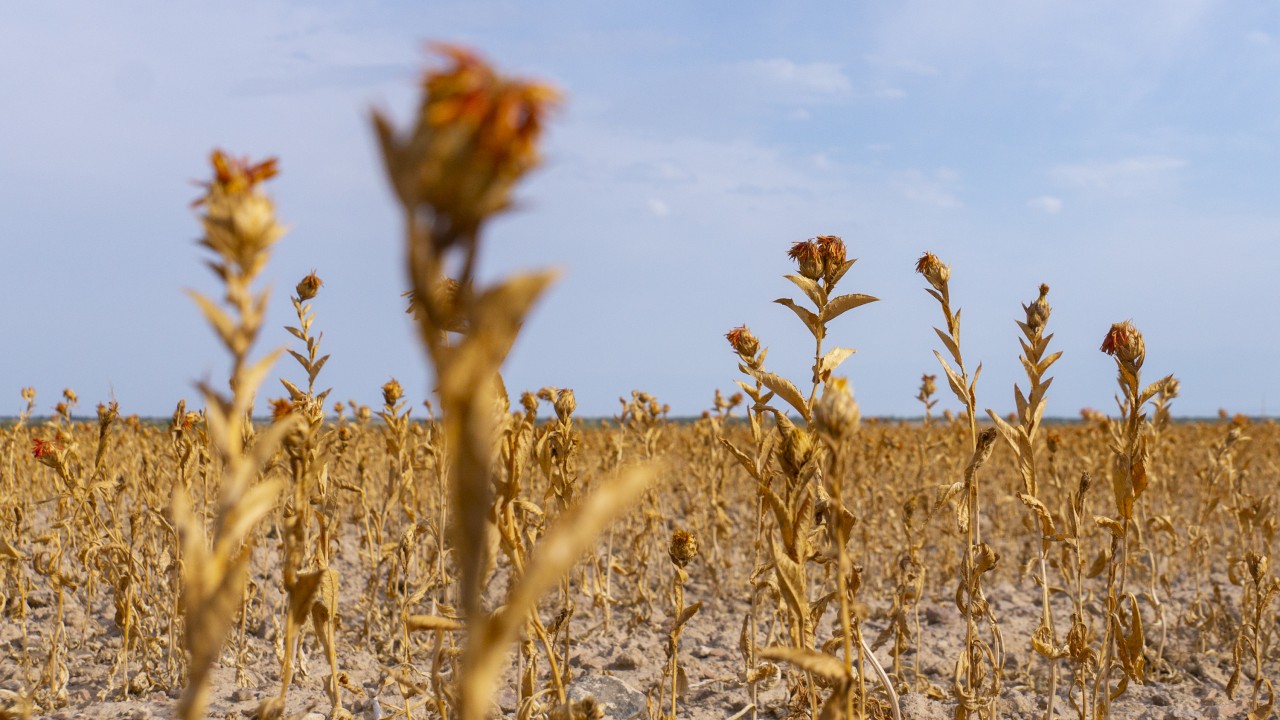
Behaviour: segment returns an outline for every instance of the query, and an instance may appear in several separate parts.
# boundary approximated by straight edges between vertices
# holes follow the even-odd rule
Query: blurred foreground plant
[[[609,520],[635,497],[649,481],[649,472],[628,471],[563,513],[537,545],[521,579],[513,584],[502,607],[490,615],[480,605],[490,561],[489,538],[494,491],[499,423],[508,405],[499,371],[531,307],[554,278],[555,272],[521,273],[480,291],[473,286],[481,232],[487,220],[510,207],[513,185],[538,162],[537,143],[545,114],[557,94],[546,85],[502,77],[475,55],[458,47],[436,46],[449,64],[426,74],[420,111],[407,135],[395,132],[388,118],[377,112],[373,118],[385,166],[404,216],[409,271],[419,333],[435,372],[449,461],[451,531],[459,574],[459,601],[468,628],[456,694],[460,720],[479,720],[488,712],[489,700],[509,647],[542,593],[557,583]]]

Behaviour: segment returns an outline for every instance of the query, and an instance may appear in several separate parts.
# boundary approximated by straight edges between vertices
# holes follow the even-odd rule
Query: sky
[[[485,283],[527,269],[557,267],[563,274],[534,311],[503,371],[511,393],[547,386],[574,388],[581,416],[610,416],[636,388],[653,394],[676,415],[697,415],[743,377],[723,334],[746,323],[769,349],[768,367],[807,389],[813,341],[796,317],[773,299],[803,296],[786,279],[790,243],[822,234],[840,235],[858,261],[839,288],[881,298],[833,321],[827,343],[858,350],[842,367],[865,415],[917,415],[921,374],[941,374],[933,354],[944,319],[913,264],[927,250],[952,266],[952,303],[962,309],[962,350],[970,369],[982,362],[977,405],[1005,414],[1012,409],[1015,382],[1025,389],[1016,322],[1042,282],[1051,286],[1054,368],[1046,415],[1075,418],[1085,406],[1115,414],[1115,363],[1098,348],[1111,323],[1131,319],[1147,340],[1146,380],[1172,373],[1182,381],[1176,415],[1271,414],[1280,408],[1276,274],[1280,271],[1280,7],[1272,2],[907,0],[903,2],[489,2],[75,2],[49,1],[6,5],[0,35],[0,279],[7,298],[0,316],[0,415],[18,414],[23,386],[37,388],[37,414],[47,414],[67,386],[79,393],[81,414],[114,397],[125,414],[168,416],[179,399],[200,405],[194,382],[227,377],[228,359],[186,291],[217,292],[192,205],[214,148],[253,158],[278,156],[282,174],[266,185],[289,232],[277,245],[263,278],[273,289],[269,318],[255,352],[298,344],[282,327],[295,323],[288,298],[298,279],[314,269],[326,284],[313,304],[329,361],[317,381],[334,399],[378,406],[381,385],[395,376],[417,404],[431,393],[430,373],[399,294],[406,289],[403,230],[380,165],[368,117],[375,107],[408,125],[434,40],[472,47],[505,73],[550,82],[564,93],[542,143],[545,163],[518,188],[518,207],[489,225],[479,272]],[[273,374],[298,381],[302,370],[285,355]],[[258,397],[285,395],[273,378]],[[944,394],[938,409],[959,407]]]

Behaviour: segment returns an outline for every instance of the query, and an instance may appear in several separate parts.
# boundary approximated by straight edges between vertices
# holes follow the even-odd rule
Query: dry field
[[[550,274],[515,275],[483,288],[472,283],[486,220],[507,207],[513,186],[536,162],[541,117],[555,95],[542,85],[501,77],[469,52],[444,47],[445,66],[426,75],[421,111],[408,127],[374,117],[391,186],[404,212],[408,304],[439,386],[426,410],[390,379],[378,408],[334,400],[324,388],[323,283],[314,272],[297,283],[288,351],[253,357],[267,302],[257,280],[283,230],[264,188],[277,166],[213,154],[213,175],[196,207],[210,266],[226,289],[220,298],[192,295],[231,359],[230,382],[204,386],[200,411],[178,405],[169,423],[145,423],[99,404],[96,422],[72,421],[78,398],[68,389],[53,418],[35,420],[36,391],[24,390],[28,410],[0,434],[0,718],[294,717],[587,718],[1273,718],[1276,641],[1275,509],[1280,443],[1276,425],[1223,416],[1218,422],[1173,422],[1177,380],[1142,378],[1146,350],[1139,329],[1122,322],[1098,333],[1117,370],[1117,410],[1066,424],[1041,424],[1055,359],[1047,286],[1016,313],[1026,379],[1013,389],[977,388],[980,370],[966,365],[948,265],[926,252],[915,268],[938,305],[939,375],[921,378],[919,422],[864,420],[838,367],[853,351],[827,343],[829,325],[875,297],[836,291],[854,265],[839,237],[823,236],[788,246],[797,299],[779,299],[814,336],[813,376],[795,382],[770,372],[765,345],[744,326],[727,331],[726,380],[738,383],[696,422],[671,422],[662,401],[637,390],[609,421],[581,421],[571,389],[539,388],[510,405],[499,371],[530,307],[555,278]],[[1013,391],[1017,412],[999,418],[979,398]],[[959,401],[962,413],[935,415],[939,389]],[[270,399],[271,418],[253,419],[254,398]]]

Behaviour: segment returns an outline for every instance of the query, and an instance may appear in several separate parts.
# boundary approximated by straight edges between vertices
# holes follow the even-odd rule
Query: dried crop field
[[[143,717],[520,718],[1108,718],[1273,717],[1276,658],[1275,494],[1280,436],[1274,423],[1222,416],[1217,422],[1177,423],[1171,415],[1179,387],[1174,377],[1144,378],[1145,346],[1140,331],[1127,321],[1100,330],[1101,351],[1115,358],[1118,406],[1112,415],[1090,412],[1077,423],[1041,423],[1056,358],[1046,285],[1016,312],[1026,378],[1014,389],[977,388],[980,367],[966,365],[950,265],[926,252],[915,267],[938,306],[939,373],[920,379],[920,422],[864,420],[839,366],[853,351],[827,343],[829,325],[876,298],[841,290],[855,264],[834,234],[780,246],[797,299],[779,299],[814,336],[812,376],[792,381],[768,370],[766,345],[745,326],[726,330],[726,385],[696,422],[673,422],[662,400],[636,390],[609,420],[581,420],[571,388],[507,389],[499,372],[533,302],[555,280],[551,273],[519,274],[482,287],[473,282],[485,221],[508,206],[513,185],[536,163],[541,116],[555,95],[543,85],[502,77],[469,52],[446,47],[444,67],[426,74],[421,111],[406,130],[379,114],[374,119],[392,189],[404,213],[408,303],[438,386],[425,407],[390,379],[377,408],[335,399],[324,387],[323,281],[313,272],[294,288],[289,353],[256,354],[266,303],[259,276],[283,230],[265,188],[278,166],[213,154],[213,172],[196,209],[222,297],[192,296],[232,361],[229,382],[203,385],[201,410],[179,404],[164,424],[121,416],[115,403],[98,405],[96,421],[74,420],[79,398],[67,389],[52,418],[35,419],[36,390],[23,390],[28,410],[0,431],[0,717]],[[1017,412],[1006,418],[986,410],[978,397],[1012,391]],[[939,393],[953,395],[963,412],[936,414]],[[270,401],[271,417],[254,419],[255,396]]]

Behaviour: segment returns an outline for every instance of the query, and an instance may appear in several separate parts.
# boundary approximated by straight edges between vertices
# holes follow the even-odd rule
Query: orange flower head
[[[33,441],[33,448],[32,453],[34,458],[39,459],[43,459],[50,456],[56,452],[57,448],[55,442],[51,441],[47,441],[36,437]]]
[[[273,422],[278,422],[289,416],[294,410],[294,406],[289,400],[282,398],[278,398],[271,401],[272,413],[272,418]]]
[[[808,279],[815,280],[822,277],[824,272],[824,256],[820,245],[815,240],[807,240],[794,243],[788,253],[788,257],[797,262],[800,274]]]
[[[753,359],[759,350],[759,341],[744,324],[729,331],[725,336],[731,346],[739,355],[745,359]]]
[[[1116,357],[1119,362],[1126,364],[1140,364],[1145,356],[1145,345],[1142,335],[1130,320],[1113,324],[1106,336],[1100,348],[1102,352]]]
[[[950,275],[950,267],[942,262],[938,257],[926,251],[918,260],[915,267],[916,271],[925,277],[932,287],[940,293],[945,291]]]
[[[192,203],[193,207],[208,203],[209,198],[217,194],[225,196],[242,196],[250,194],[260,183],[278,174],[277,158],[272,157],[258,163],[252,163],[247,157],[235,158],[216,148],[210,158],[214,171],[214,178],[212,182],[199,184],[206,189],[206,194]]]

